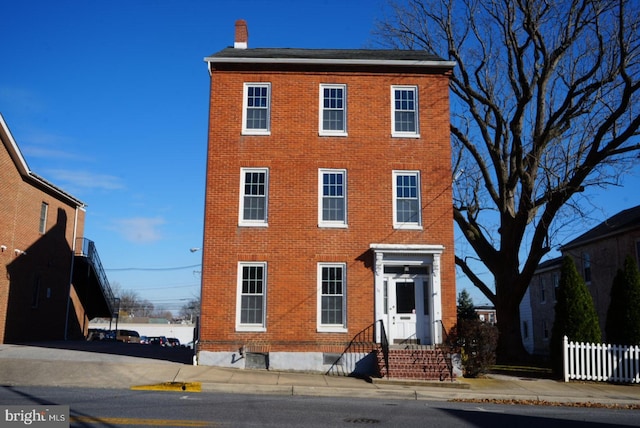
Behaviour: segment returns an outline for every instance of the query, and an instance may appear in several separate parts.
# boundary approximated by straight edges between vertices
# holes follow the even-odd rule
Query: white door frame
[[[385,278],[387,289],[387,297],[386,327],[388,339],[390,343],[395,343],[400,341],[417,339],[420,344],[431,343],[430,314],[432,306],[430,299],[425,302],[425,296],[430,297],[430,275],[412,274],[414,275],[405,274],[407,275],[391,275]],[[413,304],[411,308],[405,307],[402,313],[398,313],[399,302],[396,299],[398,295],[397,290],[398,283],[413,282]],[[425,312],[425,303],[427,307]]]
[[[418,278],[422,277],[427,285],[424,289],[430,294],[428,301],[430,306],[427,312],[429,316],[428,323],[424,326],[423,317],[416,317],[416,335],[431,344],[442,344],[442,313],[440,267],[440,257],[445,247],[438,245],[372,244],[370,246],[374,253],[374,269],[375,277],[374,281],[375,295],[375,321],[382,320],[388,335],[390,330],[389,319],[389,300],[390,286],[396,277],[401,279],[402,275],[398,276],[398,268],[401,267],[405,270],[412,270],[411,267],[427,268],[428,277],[417,276]],[[381,339],[379,332],[376,339],[379,343]],[[417,315],[425,313],[417,309]],[[388,271],[385,275],[385,267]]]

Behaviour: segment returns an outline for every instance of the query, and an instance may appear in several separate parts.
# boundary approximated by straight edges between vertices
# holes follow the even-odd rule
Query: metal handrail
[[[442,342],[441,346],[447,348],[449,355],[453,353],[453,347],[449,341],[449,336],[443,323],[440,319],[436,321],[439,322],[441,326],[442,331],[444,335],[444,339]],[[449,358],[444,358],[445,363],[449,372],[451,381],[454,382],[453,370],[454,372],[452,360],[450,355]]]
[[[114,303],[114,297],[107,277],[101,262],[97,251],[94,242],[86,238],[77,238],[83,242],[80,246],[80,253],[76,248],[76,254],[85,257],[93,267],[96,273],[99,285],[108,304],[110,312],[113,313]]]
[[[389,365],[389,346],[387,337],[382,320],[378,320],[356,334],[339,357],[326,372],[327,376],[337,371],[336,367],[345,354],[356,351],[365,352],[377,351],[378,347],[382,348],[382,352],[384,361],[384,367],[388,377]],[[378,344],[376,340],[377,336],[376,325],[380,325],[380,344]]]

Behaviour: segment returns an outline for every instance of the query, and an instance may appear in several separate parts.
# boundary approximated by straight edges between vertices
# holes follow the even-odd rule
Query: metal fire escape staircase
[[[111,319],[114,315],[115,306],[115,299],[102,265],[97,251],[94,242],[85,238],[80,238],[77,243],[74,259],[73,282],[78,297],[84,308],[86,314],[89,319],[99,317]]]

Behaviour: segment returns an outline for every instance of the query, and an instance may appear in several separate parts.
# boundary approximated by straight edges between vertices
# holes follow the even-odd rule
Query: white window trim
[[[240,175],[240,191],[238,225],[244,227],[268,227],[268,217],[269,213],[268,209],[269,205],[269,168],[241,168]],[[260,172],[265,173],[265,218],[262,220],[247,220],[243,218],[244,210],[244,199],[245,193],[244,193],[246,174],[249,172]]]
[[[391,133],[392,137],[405,138],[420,138],[419,108],[418,90],[418,86],[402,85],[395,85],[391,87],[390,95],[391,107]],[[415,95],[415,110],[416,132],[400,132],[395,130],[395,90],[412,90]]]
[[[348,136],[347,127],[347,86],[344,84],[320,84],[319,89],[319,123],[318,127],[320,136]],[[328,89],[334,88],[343,89],[343,98],[344,130],[324,130],[323,127],[324,98],[324,89]]]
[[[267,286],[268,282],[267,277],[267,262],[238,262],[237,275],[237,295],[236,318],[236,331],[266,332],[266,321],[267,315],[266,311],[267,307]],[[241,323],[242,296],[243,268],[248,266],[259,266],[263,268],[263,294],[262,292],[263,300],[263,322],[260,324],[245,324]]]
[[[46,233],[47,228],[48,214],[49,204],[45,202],[42,202],[41,207],[40,213],[39,228],[39,233],[42,234]]]
[[[271,83],[259,82],[245,82],[243,88],[243,98],[242,121],[242,135],[271,135],[270,128],[271,106]],[[248,87],[267,87],[267,129],[248,129],[246,126],[247,114],[248,104],[247,106],[248,96]]]
[[[327,332],[342,333],[347,332],[347,280],[346,263],[317,263],[317,332]],[[343,320],[343,324],[322,324],[322,269],[325,267],[342,267],[342,280]]]
[[[318,169],[318,226],[324,228],[348,228],[348,214],[347,171],[344,169]],[[341,173],[343,176],[344,208],[345,212],[345,216],[344,221],[327,221],[323,220],[323,175],[326,173]]]
[[[394,170],[392,175],[393,219],[393,226],[395,229],[422,230],[422,195],[420,171],[406,170]],[[417,223],[410,223],[398,222],[397,217],[397,189],[396,178],[401,175],[415,175],[417,179],[417,187],[418,191],[417,195],[418,199],[418,219]]]

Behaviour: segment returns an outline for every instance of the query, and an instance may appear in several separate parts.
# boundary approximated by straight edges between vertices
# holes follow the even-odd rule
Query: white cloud
[[[114,190],[121,189],[125,187],[120,178],[110,175],[102,174],[98,174],[88,171],[84,171],[60,169],[50,169],[45,172],[44,178],[51,181],[57,185],[64,187],[66,186],[77,189],[95,189]]]
[[[114,220],[114,225],[113,229],[123,236],[127,241],[138,244],[143,244],[152,243],[162,239],[161,226],[165,224],[165,219],[156,217],[157,218],[133,217],[135,218],[118,219]]]

